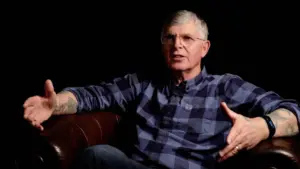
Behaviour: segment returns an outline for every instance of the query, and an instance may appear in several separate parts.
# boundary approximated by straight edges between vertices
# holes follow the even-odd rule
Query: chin
[[[172,70],[177,71],[184,71],[190,68],[185,64],[178,63],[174,63],[170,65],[169,64],[169,68]]]

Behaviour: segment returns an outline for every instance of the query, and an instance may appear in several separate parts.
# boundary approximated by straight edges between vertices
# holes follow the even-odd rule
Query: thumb
[[[237,118],[238,114],[233,111],[229,108],[225,102],[222,102],[221,105],[229,117],[233,120],[235,120]]]
[[[45,87],[44,85],[45,93],[46,97],[49,98],[53,98],[56,94],[54,90],[54,87],[52,81],[48,79],[48,80],[45,81]]]

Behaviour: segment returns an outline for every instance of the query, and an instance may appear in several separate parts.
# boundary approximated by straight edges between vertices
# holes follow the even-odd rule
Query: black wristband
[[[266,116],[261,117],[266,121],[269,131],[269,135],[268,139],[271,139],[275,133],[276,129],[276,128],[270,117],[265,115]]]

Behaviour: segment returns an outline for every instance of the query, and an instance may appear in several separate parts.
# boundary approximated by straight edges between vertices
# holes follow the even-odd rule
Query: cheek
[[[202,57],[202,53],[200,49],[200,47],[198,48],[194,48],[190,50],[189,49],[189,53],[188,51],[191,60],[196,61],[200,60]]]
[[[166,59],[169,60],[169,57],[171,52],[169,48],[165,47],[164,49],[163,47],[163,54]]]
[[[165,55],[169,55],[170,51],[168,48],[165,48],[163,51]]]

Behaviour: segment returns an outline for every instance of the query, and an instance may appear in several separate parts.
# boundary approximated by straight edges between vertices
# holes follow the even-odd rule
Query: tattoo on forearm
[[[68,97],[68,101],[65,103],[59,104],[55,109],[53,113],[54,114],[67,114],[76,112],[77,108],[77,102],[70,97]]]
[[[299,130],[298,129],[297,120],[294,114],[290,111],[282,108],[283,109],[278,109],[268,115],[272,120],[278,131],[280,132],[279,135],[288,136],[292,136],[297,134]]]

